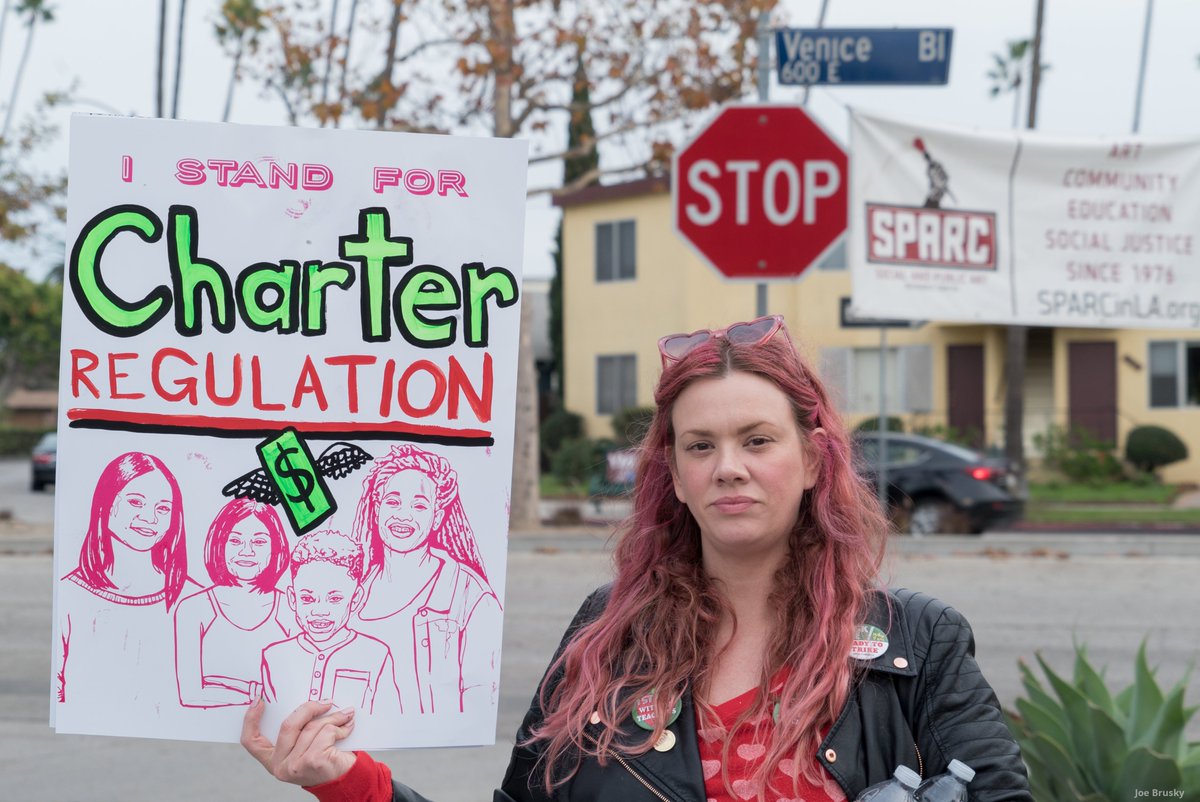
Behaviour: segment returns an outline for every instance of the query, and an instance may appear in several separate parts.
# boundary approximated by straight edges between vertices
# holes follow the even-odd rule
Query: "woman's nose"
[[[715,478],[719,483],[725,483],[741,481],[746,478],[745,464],[738,452],[733,449],[718,451]]]

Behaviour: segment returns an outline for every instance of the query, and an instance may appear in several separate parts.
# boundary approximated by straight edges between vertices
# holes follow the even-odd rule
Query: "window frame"
[[[596,283],[611,283],[637,280],[637,230],[636,219],[626,218],[594,223],[594,279]],[[604,265],[601,251],[603,242],[607,244],[608,265]]]

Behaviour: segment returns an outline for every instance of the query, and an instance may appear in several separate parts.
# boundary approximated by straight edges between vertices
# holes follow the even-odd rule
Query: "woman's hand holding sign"
[[[340,778],[348,772],[356,760],[354,753],[338,749],[337,743],[348,736],[354,728],[354,708],[332,710],[333,702],[307,702],[301,705],[286,718],[280,728],[277,741],[274,745],[260,730],[265,704],[261,698],[249,706],[244,718],[241,744],[270,774],[282,781],[303,786],[314,786]]]

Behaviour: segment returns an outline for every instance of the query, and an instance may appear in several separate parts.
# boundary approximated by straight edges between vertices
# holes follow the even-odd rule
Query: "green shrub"
[[[1098,440],[1085,428],[1073,428],[1069,432],[1058,426],[1052,426],[1044,433],[1034,435],[1034,446],[1042,452],[1046,466],[1058,471],[1071,481],[1083,483],[1102,484],[1122,479],[1125,471],[1115,453],[1113,444]]]
[[[855,426],[855,431],[879,431],[879,421],[878,416],[865,419]],[[903,422],[901,418],[896,416],[888,416],[886,419],[886,430],[892,432],[904,432]]]
[[[558,408],[547,416],[542,422],[539,429],[540,444],[543,470],[549,469],[552,464],[554,457],[565,441],[579,438],[584,436],[584,420],[581,416],[563,408]]]
[[[562,442],[559,448],[552,457],[552,471],[555,477],[565,484],[585,484],[597,469],[597,453],[596,444],[588,438],[569,438]]]
[[[1156,425],[1142,425],[1134,428],[1128,435],[1125,446],[1125,459],[1143,473],[1153,473],[1160,467],[1186,459],[1188,455],[1188,449],[1184,442],[1170,430]]]
[[[629,407],[621,410],[612,416],[612,427],[618,447],[632,447],[638,445],[644,437],[650,426],[655,412],[655,406],[646,407]]]
[[[45,432],[53,430],[10,427],[0,427],[0,455],[7,456],[28,456],[34,446]]]
[[[1017,698],[1015,712],[1008,712],[1009,721],[1029,771],[1033,798],[1041,802],[1128,802],[1146,796],[1153,788],[1166,792],[1182,791],[1182,800],[1200,799],[1200,742],[1186,742],[1185,727],[1197,709],[1183,706],[1186,677],[1164,693],[1147,664],[1144,642],[1135,659],[1135,682],[1115,695],[1107,687],[1103,677],[1088,661],[1084,647],[1077,647],[1072,682],[1058,676],[1041,657],[1037,658],[1054,695],[1050,694],[1026,663],[1019,664],[1027,698]]]

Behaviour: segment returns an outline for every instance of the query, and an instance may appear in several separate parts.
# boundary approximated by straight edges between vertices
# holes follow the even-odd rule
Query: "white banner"
[[[1064,138],[1027,131],[979,131],[918,124],[854,112],[851,127],[851,178],[848,258],[853,280],[853,307],[855,316],[1077,327],[1200,328],[1200,140],[1158,141],[1141,138]]]
[[[306,700],[330,700],[358,711],[350,747],[492,744],[495,729],[519,330],[526,144],[501,140],[77,116],[72,120],[55,525],[55,608],[51,717],[57,731],[236,742],[246,706],[261,695],[268,701],[263,731],[272,739],[284,715]]]

